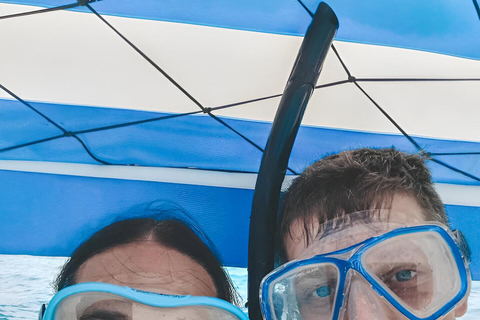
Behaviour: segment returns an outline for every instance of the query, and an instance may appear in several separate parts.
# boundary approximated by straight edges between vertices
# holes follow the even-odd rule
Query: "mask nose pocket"
[[[343,315],[340,319],[347,320],[385,320],[390,319],[388,316],[386,301],[376,293],[368,282],[360,275],[356,271],[351,271],[349,277],[350,282],[345,289],[345,298],[344,302]]]

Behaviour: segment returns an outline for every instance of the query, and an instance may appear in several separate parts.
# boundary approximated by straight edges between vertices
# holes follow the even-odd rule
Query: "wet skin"
[[[403,226],[425,222],[425,217],[420,206],[414,197],[396,193],[388,210],[382,210],[377,220],[382,224],[383,228],[372,228],[360,223],[351,226],[341,232],[323,236],[319,230],[319,223],[313,223],[309,231],[314,240],[307,246],[307,239],[305,234],[303,221],[297,221],[292,224],[291,233],[285,240],[287,255],[289,260],[297,259],[302,260],[318,255],[336,251],[354,245],[372,237]],[[394,320],[407,319],[402,315],[377,297],[366,280],[358,274],[353,274],[348,296],[347,304],[342,319],[349,320],[377,319]],[[451,320],[462,316],[467,311],[467,300],[466,298],[449,313],[440,319]],[[318,310],[310,308],[302,310],[303,320],[318,319]],[[420,288],[425,289],[429,284],[425,284]],[[411,301],[410,303],[414,304],[419,302]],[[423,297],[428,300],[428,296]],[[393,285],[402,285],[398,283]]]

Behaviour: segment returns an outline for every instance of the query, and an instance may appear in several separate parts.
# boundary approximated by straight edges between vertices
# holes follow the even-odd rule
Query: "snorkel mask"
[[[42,310],[39,319],[46,320],[146,320],[153,319],[176,320],[211,320],[215,319],[224,320],[249,320],[242,310],[223,300],[211,297],[167,295],[141,291],[126,287],[103,283],[82,283],[67,287],[58,292],[51,300],[46,309]]]
[[[463,300],[469,289],[469,276],[467,262],[457,244],[453,233],[441,224],[433,223],[392,229],[393,224],[388,225],[377,223],[372,227],[379,230],[383,228],[385,232],[349,247],[329,253],[314,256],[305,260],[294,260],[273,271],[262,280],[260,295],[262,312],[266,320],[317,320],[358,319],[381,320],[394,319],[433,320],[444,316]],[[341,234],[331,233],[333,239],[341,242],[349,233]]]

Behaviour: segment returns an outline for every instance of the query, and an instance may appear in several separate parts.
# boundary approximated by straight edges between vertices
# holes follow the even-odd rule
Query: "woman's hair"
[[[177,207],[173,209],[142,209],[143,217],[128,219],[115,222],[105,227],[97,232],[77,248],[63,267],[54,284],[55,290],[57,291],[76,283],[77,272],[82,265],[93,256],[115,247],[141,240],[150,240],[175,250],[191,258],[204,268],[213,280],[218,298],[234,303],[238,303],[238,295],[229,277],[217,257],[212,243],[204,233],[184,211]],[[133,212],[134,216],[139,213]]]

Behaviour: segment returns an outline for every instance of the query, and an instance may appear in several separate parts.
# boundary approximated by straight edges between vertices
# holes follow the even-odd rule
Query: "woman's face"
[[[182,295],[209,296],[216,297],[217,293],[212,279],[205,269],[193,259],[175,250],[153,241],[139,241],[115,247],[94,256],[87,260],[79,269],[76,276],[76,283],[89,282],[100,282],[129,287],[140,290],[165,294]]]

